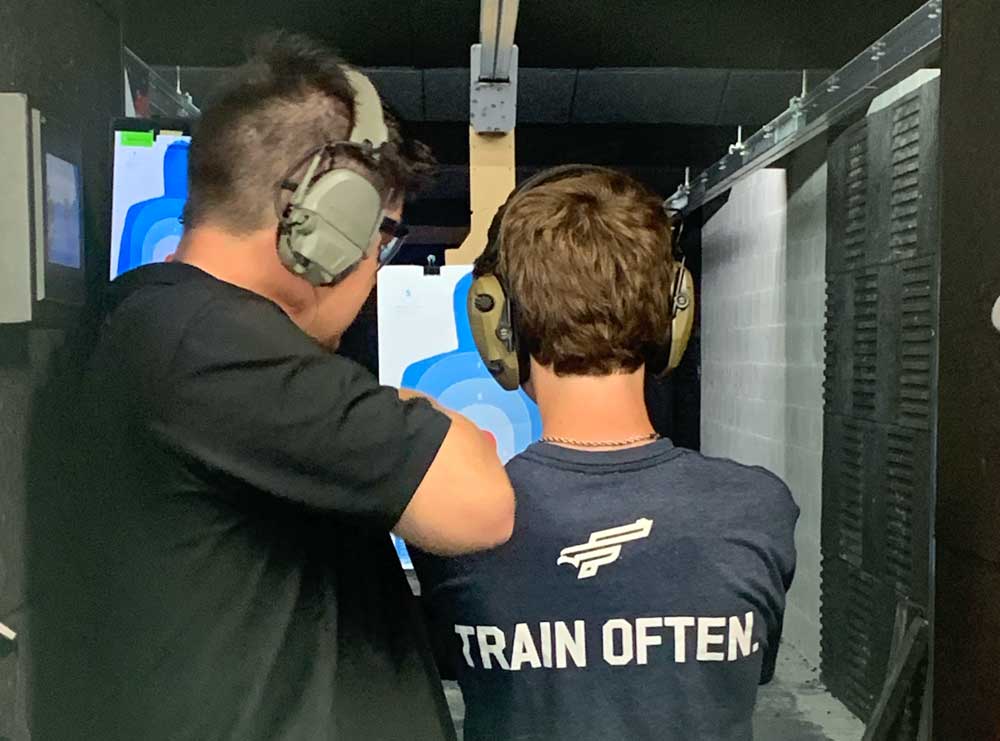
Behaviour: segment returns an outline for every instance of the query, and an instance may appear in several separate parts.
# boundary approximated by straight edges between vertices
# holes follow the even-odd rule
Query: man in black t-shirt
[[[798,510],[783,482],[765,470],[705,456],[656,437],[644,401],[644,374],[651,347],[664,345],[671,325],[671,292],[676,268],[670,250],[670,228],[659,199],[627,175],[594,168],[569,168],[513,195],[478,267],[503,279],[521,363],[531,363],[526,388],[539,404],[544,438],[507,464],[519,505],[511,541],[487,552],[447,560],[411,550],[445,668],[456,673],[466,703],[465,741],[508,739],[543,741],[746,741],[752,737],[752,715],[758,684],[772,678],[780,640],[785,601],[795,565],[794,528]],[[474,308],[492,311],[489,283],[484,280]]]
[[[34,726],[36,739],[306,741],[334,739],[449,739],[454,735],[427,640],[388,535],[392,531],[432,553],[457,554],[494,546],[508,538],[513,522],[513,491],[491,445],[471,422],[411,394],[380,387],[367,370],[331,352],[369,294],[385,249],[399,233],[386,219],[356,263],[329,281],[313,283],[287,269],[277,254],[278,218],[315,148],[347,140],[359,115],[354,91],[338,58],[303,38],[281,35],[267,40],[202,116],[192,143],[184,238],[173,261],[128,272],[112,284],[95,339],[75,386],[57,461],[36,455],[40,512],[34,592],[36,613]],[[368,179],[382,197],[383,214],[398,219],[400,197],[414,168],[392,135],[375,158],[338,146],[328,150],[329,168],[345,168]]]

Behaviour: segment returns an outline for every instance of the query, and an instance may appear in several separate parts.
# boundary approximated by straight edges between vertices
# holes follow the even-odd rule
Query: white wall
[[[819,142],[796,153],[787,170],[772,169],[759,172],[738,184],[721,210],[703,227],[702,330],[702,450],[707,454],[763,466],[780,476],[789,486],[802,511],[796,535],[798,569],[786,612],[785,639],[817,667],[819,663],[819,619],[822,468],[826,213],[826,178],[825,147]]]

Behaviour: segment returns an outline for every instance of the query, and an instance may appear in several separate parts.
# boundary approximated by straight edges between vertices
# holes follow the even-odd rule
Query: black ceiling
[[[735,124],[757,126],[782,111],[801,85],[799,70],[810,69],[810,87],[828,70],[837,69],[922,4],[920,0],[521,0],[516,40],[520,48],[517,145],[519,179],[543,167],[577,160],[623,167],[666,196],[683,180],[685,166],[697,172],[719,158],[736,137]],[[106,0],[120,3],[127,45],[149,64],[182,66],[182,84],[200,106],[207,100],[222,67],[242,62],[246,42],[261,31],[282,28],[305,31],[337,46],[349,61],[367,69],[386,100],[410,123],[409,133],[431,145],[442,166],[436,185],[409,209],[407,218],[416,224],[452,227],[468,225],[468,48],[478,37],[479,0],[173,0]],[[159,69],[171,83],[173,69]]]
[[[521,49],[521,66],[572,68],[640,66],[780,69],[837,68],[922,4],[920,0],[683,0],[521,0],[516,40]],[[306,31],[335,44],[352,63],[366,66],[461,67],[468,65],[469,45],[478,39],[479,0],[210,0],[133,0],[121,2],[126,44],[150,64],[227,65],[241,61],[246,40],[265,29],[284,28]]]
[[[730,70],[711,68],[675,68],[643,67],[576,70],[545,68],[521,68],[518,76],[517,124],[680,124],[690,126],[754,127],[767,123],[787,107],[790,98],[801,93],[802,72],[775,70]],[[469,69],[457,68],[418,69],[394,67],[362,68],[374,82],[384,100],[403,120],[445,123],[469,121]],[[179,73],[179,84],[200,109],[208,103],[229,68],[222,67],[154,66],[154,70],[164,78],[164,85],[172,90]],[[810,88],[828,75],[829,71],[809,70],[806,81]]]

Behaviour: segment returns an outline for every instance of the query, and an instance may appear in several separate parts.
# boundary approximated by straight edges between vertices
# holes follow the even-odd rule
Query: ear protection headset
[[[377,161],[379,150],[389,139],[378,94],[371,82],[359,72],[345,68],[345,73],[355,92],[353,125],[348,140],[325,144],[311,151],[290,172],[297,170],[309,159],[309,164],[303,178],[297,185],[284,179],[278,188],[294,190],[291,200],[279,217],[277,253],[286,268],[315,285],[329,284],[361,260],[381,225],[383,213],[382,199],[375,185],[364,175],[334,163],[339,149],[354,149],[364,161]]]
[[[499,268],[503,247],[501,235],[504,216],[511,204],[524,193],[538,186],[567,178],[595,172],[614,173],[606,168],[586,165],[568,165],[547,170],[528,179],[515,190],[497,212],[488,231],[487,246],[473,266],[473,280],[467,300],[467,309],[474,341],[485,366],[504,389],[513,391],[527,381],[530,369],[528,353],[516,336],[516,301],[508,292],[506,282]],[[672,286],[670,314],[671,324],[666,337],[645,350],[647,372],[660,377],[678,366],[689,341],[694,319],[694,281],[682,257],[676,265]]]

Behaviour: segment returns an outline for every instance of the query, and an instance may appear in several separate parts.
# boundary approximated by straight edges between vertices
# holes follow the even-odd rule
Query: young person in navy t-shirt
[[[669,333],[675,265],[672,259],[670,224],[658,198],[626,175],[594,168],[567,172],[515,192],[495,224],[493,241],[475,271],[496,273],[509,295],[517,344],[531,371],[523,386],[539,402],[544,438],[511,461],[507,468],[518,499],[512,540],[493,551],[451,559],[414,555],[444,672],[456,673],[466,704],[465,738],[469,741],[509,739],[750,740],[757,686],[772,678],[780,640],[785,599],[795,567],[794,528],[799,512],[786,486],[769,472],[676,447],[655,435],[642,394],[646,362]]]

